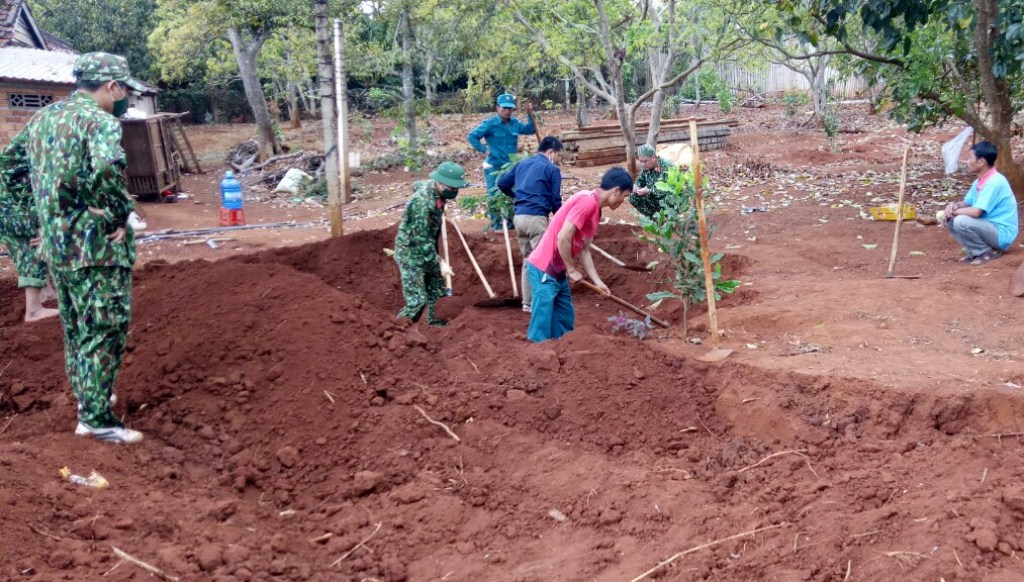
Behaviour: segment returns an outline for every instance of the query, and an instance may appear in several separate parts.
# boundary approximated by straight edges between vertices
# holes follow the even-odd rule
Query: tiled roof
[[[4,46],[13,38],[14,32],[14,27],[24,0],[0,0],[0,46]]]
[[[74,84],[72,69],[77,55],[64,52],[46,51],[35,49],[16,47],[0,47],[0,79],[44,82],[62,84]]]
[[[67,52],[68,53],[77,54],[73,46],[68,42],[60,38],[45,30],[41,29],[40,30],[49,51]]]

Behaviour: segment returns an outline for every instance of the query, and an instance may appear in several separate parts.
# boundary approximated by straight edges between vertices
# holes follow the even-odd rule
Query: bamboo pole
[[[701,256],[705,277],[705,287],[710,325],[712,348],[716,351],[720,346],[720,338],[717,319],[714,282],[710,261],[709,238],[702,187],[702,180],[697,133],[697,118],[689,118],[692,155],[692,162],[695,184],[695,198],[697,207],[699,228],[699,235],[701,246]]]
[[[910,148],[909,143],[905,148],[903,157],[901,178],[898,198],[896,223],[890,260],[887,275],[890,278],[894,277],[895,266],[898,252],[898,246],[903,215],[903,210],[907,173],[908,159]]]
[[[343,55],[344,39],[343,23],[341,19],[334,19],[335,63],[335,90],[337,102],[338,130],[338,154],[339,158],[338,167],[341,190],[341,202],[346,203],[351,200],[351,192],[349,166],[347,93],[347,84],[345,67]]]

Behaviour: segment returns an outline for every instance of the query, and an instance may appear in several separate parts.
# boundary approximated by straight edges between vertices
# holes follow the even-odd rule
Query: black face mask
[[[440,197],[445,200],[453,200],[457,197],[458,193],[458,189],[444,188],[440,193]]]

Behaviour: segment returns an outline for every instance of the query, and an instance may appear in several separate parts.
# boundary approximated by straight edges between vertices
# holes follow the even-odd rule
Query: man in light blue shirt
[[[512,116],[516,106],[515,96],[507,93],[497,96],[496,114],[486,119],[468,134],[468,141],[475,150],[488,154],[483,165],[488,196],[503,195],[497,190],[495,182],[498,171],[510,161],[510,156],[518,151],[518,135],[536,134],[532,108],[527,102],[527,123],[523,123]],[[502,217],[492,212],[491,219],[491,227],[495,230],[502,230]],[[481,141],[486,141],[486,146]]]
[[[990,142],[984,141],[976,144],[971,148],[968,163],[969,170],[977,176],[963,202],[952,202],[945,208],[945,221],[952,235],[965,249],[967,255],[959,260],[978,266],[1000,257],[1018,236],[1018,220],[1017,201],[1006,178],[994,168],[998,153],[997,148]]]

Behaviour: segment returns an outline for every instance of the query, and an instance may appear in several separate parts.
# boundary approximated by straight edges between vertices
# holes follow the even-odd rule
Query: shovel
[[[489,297],[488,299],[477,302],[473,306],[482,307],[511,307],[521,305],[521,300],[517,298],[498,298],[491,288],[456,221],[448,218],[461,241],[466,252],[475,270]]]
[[[591,243],[590,248],[594,250],[615,264],[623,268],[630,270],[642,272],[650,272],[650,270],[645,266],[634,264],[627,264],[599,247]]]
[[[443,245],[444,257],[443,257],[446,264],[451,268],[451,264],[449,256],[449,249],[447,231],[447,220],[443,219],[442,222],[441,236]],[[453,295],[452,279],[452,275],[448,273],[444,274],[445,286],[445,294],[449,297]]]
[[[596,292],[604,297],[606,297],[619,305],[647,318],[650,318],[650,321],[666,329],[671,325],[665,321],[655,317],[646,311],[613,295],[609,294],[605,295],[601,289],[584,279],[579,281],[589,289]]]
[[[718,327],[713,276],[710,264],[709,238],[703,194],[697,130],[697,119],[693,117],[689,118],[690,142],[692,149],[692,166],[694,174],[695,196],[698,217],[699,235],[701,246],[701,256],[705,278],[705,286],[711,335],[712,350],[696,359],[705,362],[717,362],[729,356],[733,350],[720,348],[720,336]]]
[[[482,300],[474,304],[475,307],[492,308],[505,308],[520,307],[523,301],[519,295],[517,279],[515,275],[515,270],[512,250],[508,233],[507,224],[503,220],[503,229],[504,239],[509,266],[510,276],[512,282],[513,294],[513,298],[496,298],[492,296],[490,299]]]
[[[900,235],[900,229],[903,219],[903,208],[906,183],[908,158],[910,146],[906,145],[904,153],[900,185],[898,199],[896,224],[892,247],[891,255],[886,278],[919,279],[921,275],[895,275],[895,269],[898,253],[898,247]]]

